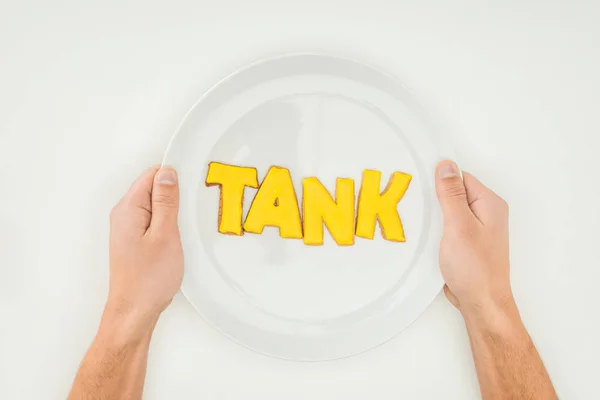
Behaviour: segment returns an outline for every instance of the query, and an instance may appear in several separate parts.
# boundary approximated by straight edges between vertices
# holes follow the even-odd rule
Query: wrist
[[[461,304],[460,310],[463,317],[468,328],[483,328],[494,331],[505,331],[516,325],[521,323],[521,318],[512,294],[506,296],[490,297],[484,298],[476,302]]]
[[[145,313],[130,306],[125,302],[115,299],[109,297],[104,310],[100,326],[99,333],[105,334],[116,342],[123,344],[138,343],[150,338],[160,315],[153,313]]]

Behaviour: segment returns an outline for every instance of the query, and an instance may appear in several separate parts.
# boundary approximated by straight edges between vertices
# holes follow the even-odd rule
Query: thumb
[[[171,167],[166,167],[162,166],[156,174],[154,178],[152,192],[152,214],[150,227],[157,230],[172,229],[177,229],[177,220],[179,204],[179,190],[177,172]]]
[[[470,210],[468,204],[466,190],[457,165],[452,161],[446,160],[439,163],[436,169],[436,191],[445,219],[454,217],[458,214],[462,214]]]

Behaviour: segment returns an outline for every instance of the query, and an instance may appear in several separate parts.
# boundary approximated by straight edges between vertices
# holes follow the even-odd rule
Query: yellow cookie
[[[376,222],[379,221],[382,235],[386,240],[402,242],[406,241],[401,220],[397,210],[397,204],[401,200],[409,185],[412,178],[411,175],[399,172],[394,172],[391,177],[384,191],[380,194],[380,188],[381,172],[373,170],[364,170],[359,196],[357,215],[356,236],[369,239],[373,239]]]
[[[254,168],[236,166],[214,162],[210,162],[206,180],[206,186],[220,185],[220,196],[218,229],[219,233],[239,235],[243,234],[242,226],[243,204],[244,189],[246,185],[253,188],[258,188],[257,170]]]
[[[308,245],[322,245],[324,232],[323,226],[324,224],[338,245],[354,245],[354,180],[346,178],[337,178],[336,185],[336,200],[333,199],[327,190],[316,177],[303,178],[303,203],[304,243]]]
[[[279,227],[280,236],[284,238],[302,238],[303,236],[297,198],[295,192],[289,170],[285,168],[273,166],[268,171],[252,203],[243,227],[246,232],[256,233],[261,234],[265,226],[270,226]]]

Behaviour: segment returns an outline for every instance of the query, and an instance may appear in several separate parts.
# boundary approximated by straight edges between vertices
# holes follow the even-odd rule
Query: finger
[[[144,171],[136,180],[125,195],[115,207],[113,213],[119,221],[126,221],[134,227],[141,229],[145,232],[150,223],[151,211],[151,195],[153,179],[159,167],[155,166]]]
[[[160,167],[158,164],[145,170],[133,183],[125,196],[133,203],[139,203],[146,202],[150,203],[151,199],[151,195],[153,180],[156,173]]]
[[[452,292],[447,285],[444,285],[443,289],[445,294],[447,298],[454,307],[459,308],[460,303],[459,303],[458,299]]]
[[[176,231],[178,228],[177,221],[179,202],[179,190],[177,172],[171,167],[163,167],[155,174],[152,190],[152,216],[150,225],[151,229],[160,231],[167,230],[171,230]]]
[[[457,165],[453,161],[447,160],[439,163],[436,169],[436,192],[446,221],[464,217],[466,215],[471,214],[470,210],[468,206],[466,190]]]
[[[497,194],[486,186],[474,176],[466,172],[463,172],[463,177],[464,183],[467,193],[467,198],[469,206],[474,215],[484,224],[489,221],[491,217],[497,215],[497,211],[504,202]]]

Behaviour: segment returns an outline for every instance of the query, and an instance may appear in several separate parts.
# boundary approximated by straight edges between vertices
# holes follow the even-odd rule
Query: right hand
[[[508,206],[505,201],[473,176],[465,172],[462,177],[456,164],[451,161],[443,161],[436,167],[436,189],[444,218],[444,228],[440,251],[440,268],[446,284],[444,290],[448,298],[463,314],[513,302],[509,273]]]

